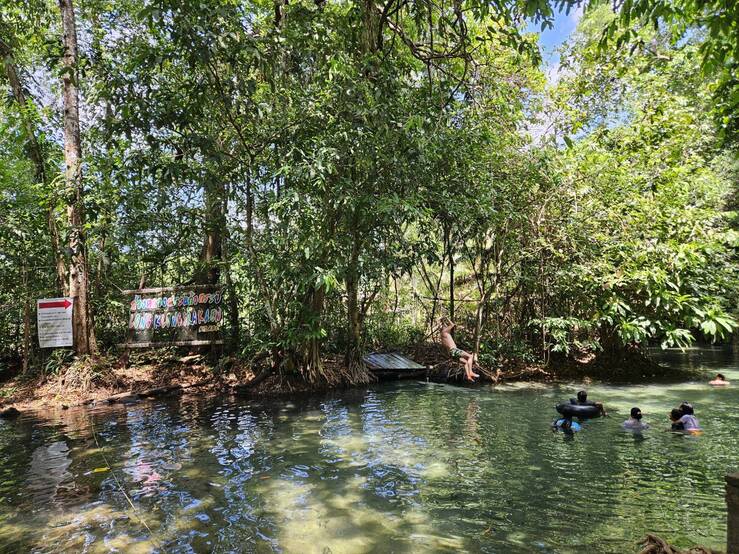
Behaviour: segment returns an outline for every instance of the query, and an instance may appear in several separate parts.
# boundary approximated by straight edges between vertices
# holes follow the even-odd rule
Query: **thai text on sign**
[[[194,285],[190,286],[132,290],[123,292],[132,297],[129,304],[129,317],[127,345],[133,347],[145,347],[163,345],[201,345],[222,343],[220,331],[224,316],[222,304],[223,296],[219,285]]]
[[[47,348],[68,347],[73,346],[73,330],[72,321],[73,299],[65,297],[63,298],[50,298],[37,300],[37,322],[39,345],[42,348]]]
[[[222,299],[221,290],[211,293],[189,291],[185,294],[173,294],[166,296],[144,297],[140,294],[136,294],[130,304],[130,315],[129,328],[138,330],[167,328],[172,327],[186,327],[204,325],[220,324],[223,318],[223,311],[220,305]]]

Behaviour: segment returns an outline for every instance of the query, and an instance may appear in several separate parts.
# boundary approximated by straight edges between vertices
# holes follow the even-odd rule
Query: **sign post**
[[[47,348],[68,347],[73,346],[73,330],[72,321],[73,299],[66,297],[64,298],[57,298],[41,299],[37,300],[37,321],[39,344],[41,348]]]

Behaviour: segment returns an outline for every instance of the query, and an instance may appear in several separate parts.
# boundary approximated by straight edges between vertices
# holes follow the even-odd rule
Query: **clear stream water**
[[[663,355],[668,364],[705,368],[705,379],[690,382],[632,385],[592,384],[589,397],[605,401],[611,417],[588,422],[573,439],[550,430],[555,404],[572,396],[580,385],[519,385],[467,388],[412,382],[393,383],[306,399],[260,402],[238,399],[182,399],[22,416],[15,422],[0,422],[0,552],[239,552],[342,553],[375,552],[622,553],[636,551],[635,542],[647,532],[655,532],[679,546],[695,544],[725,548],[724,474],[739,469],[739,355],[720,350],[702,349]],[[668,411],[684,399],[693,402],[705,434],[685,436],[666,432]],[[633,404],[641,407],[652,429],[639,436],[619,428]],[[704,383],[719,369],[737,383],[732,388],[712,389]],[[126,491],[136,509],[131,508],[120,488]]]

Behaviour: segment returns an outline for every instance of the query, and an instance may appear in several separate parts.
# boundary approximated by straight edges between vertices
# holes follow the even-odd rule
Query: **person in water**
[[[694,415],[694,410],[691,404],[684,402],[679,407],[681,415],[678,421],[683,424],[683,430],[687,432],[700,432],[701,428],[697,419]]]
[[[465,378],[469,381],[473,382],[479,375],[473,371],[474,366],[477,362],[477,355],[468,353],[464,350],[458,348],[451,334],[451,332],[456,325],[447,318],[443,318],[441,322],[442,325],[440,333],[440,339],[443,346],[448,350],[451,357],[458,360],[463,365],[465,373]]]
[[[719,373],[720,374],[717,374],[715,378],[709,382],[709,385],[716,386],[726,386],[730,385],[730,382],[726,380],[723,374]]]
[[[672,409],[669,417],[671,422],[671,426],[670,431],[685,431],[684,424],[679,420],[683,415],[679,408]]]
[[[649,428],[648,424],[642,422],[642,414],[641,410],[637,407],[633,407],[630,412],[630,415],[629,419],[625,420],[622,425],[625,429],[633,431],[641,431]]]
[[[577,392],[576,400],[572,398],[570,401],[572,404],[586,406],[592,406],[597,407],[602,415],[606,416],[607,414],[602,403],[598,402],[591,401],[587,399],[587,393],[584,389]]]
[[[579,423],[572,421],[572,416],[563,416],[562,418],[555,420],[552,424],[552,429],[555,431],[560,430],[566,434],[575,434],[573,433],[581,430],[581,426]]]

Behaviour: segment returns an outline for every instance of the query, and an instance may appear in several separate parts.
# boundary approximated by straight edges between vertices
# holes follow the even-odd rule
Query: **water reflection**
[[[586,422],[573,441],[549,431],[556,402],[571,395],[579,386],[516,385],[494,388],[462,389],[418,383],[402,383],[284,402],[183,398],[174,401],[61,412],[45,420],[27,418],[0,427],[0,552],[113,552],[430,552],[632,552],[634,542],[647,531],[656,532],[685,547],[696,541],[719,548],[725,538],[722,481],[725,472],[736,468],[739,387],[716,390],[698,382],[651,385],[592,385],[591,395],[605,400],[613,417]],[[698,438],[665,433],[667,411],[684,399],[693,402],[706,433]],[[622,431],[620,424],[633,405],[639,405],[652,428],[640,435]],[[720,369],[739,382],[739,366],[722,365],[716,352],[710,352],[709,370]],[[136,506],[132,510],[121,488]],[[684,363],[697,364],[693,354]]]
[[[28,473],[26,488],[30,493],[33,504],[38,508],[45,508],[56,499],[57,492],[64,482],[72,480],[72,475],[67,471],[72,462],[69,455],[70,451],[65,441],[55,441],[48,445],[38,446],[33,452],[31,459],[30,469]],[[69,483],[66,489],[74,489],[74,483]]]

